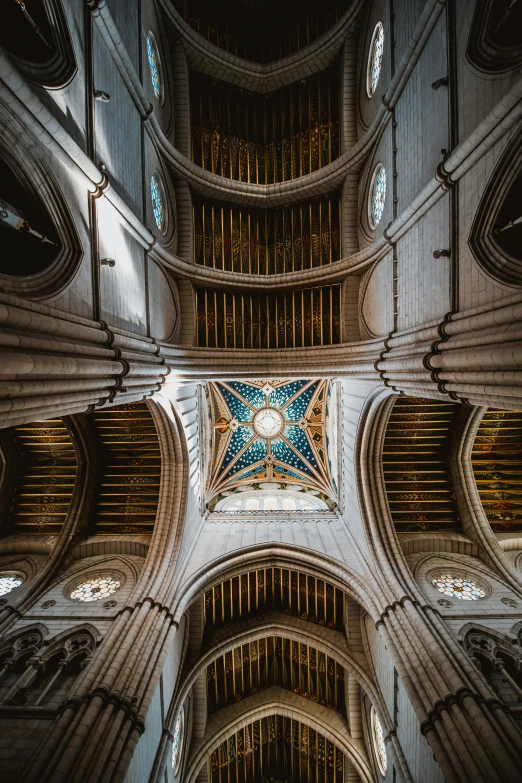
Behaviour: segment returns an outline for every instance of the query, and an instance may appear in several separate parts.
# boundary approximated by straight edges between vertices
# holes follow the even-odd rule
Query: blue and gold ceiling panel
[[[221,498],[237,491],[263,489],[262,482],[280,482],[279,489],[302,489],[320,494],[332,507],[336,501],[335,480],[331,473],[325,427],[328,419],[329,380],[275,380],[210,382],[207,387],[211,437],[210,452],[211,458],[206,473],[206,498],[210,511]]]
[[[292,421],[298,421],[304,416],[314,392],[317,388],[319,382],[317,381],[309,386],[299,395],[293,400],[290,403],[286,409],[287,418]]]
[[[225,386],[220,383],[220,390],[229,409],[232,418],[238,421],[244,422],[251,421],[254,415],[252,409],[243,401]]]

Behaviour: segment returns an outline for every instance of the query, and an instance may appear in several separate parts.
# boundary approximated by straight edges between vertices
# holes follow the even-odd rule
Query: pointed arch
[[[474,218],[468,241],[471,250],[482,269],[496,281],[507,285],[522,286],[522,222],[515,223],[522,215],[521,199],[522,189],[522,131],[518,130],[511,139],[505,148],[487,184]]]
[[[6,50],[15,64],[25,77],[49,89],[64,88],[76,74],[77,66],[66,15],[61,0],[25,0],[25,3],[17,2],[4,3],[2,10],[2,27],[0,31],[0,43]]]

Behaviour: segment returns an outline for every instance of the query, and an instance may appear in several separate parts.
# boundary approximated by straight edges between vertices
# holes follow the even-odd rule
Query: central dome
[[[281,414],[278,410],[268,407],[270,408],[264,408],[256,413],[253,420],[253,424],[255,431],[260,437],[267,438],[273,438],[279,435],[283,429],[284,421]]]

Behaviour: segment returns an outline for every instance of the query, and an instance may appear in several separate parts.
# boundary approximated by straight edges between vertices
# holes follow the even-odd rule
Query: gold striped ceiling
[[[461,525],[456,506],[455,493],[448,461],[453,421],[457,404],[422,398],[398,397],[393,407],[387,427],[383,449],[382,460],[387,496],[392,518],[398,532],[422,532],[430,530],[459,530]]]
[[[207,591],[204,598],[204,622],[206,639],[210,638],[213,630],[231,622],[253,616],[264,611],[275,610],[341,631],[344,627],[344,597],[341,591],[329,583],[297,571],[274,567],[269,567],[242,574],[219,584]]]
[[[490,409],[485,412],[476,436],[472,453],[472,464],[477,487],[484,511],[493,529],[498,532],[509,532],[522,529],[522,412]]]
[[[92,419],[99,447],[100,475],[93,520],[94,531],[98,533],[146,534],[152,532],[156,515],[161,477],[161,458],[158,438],[151,414],[145,401],[93,412]]]
[[[9,514],[8,524],[13,533],[40,534],[46,535],[59,533],[69,511],[77,473],[77,460],[74,446],[68,429],[61,418],[30,423],[11,428],[10,432],[21,457],[18,476]]]
[[[344,757],[342,752],[321,734],[295,720],[277,715],[272,715],[247,725],[220,745],[211,755],[211,783],[344,783]]]
[[[308,645],[278,636],[269,636],[240,646],[220,657],[207,667],[207,696],[208,712],[211,713],[272,686],[279,686],[344,714],[345,708],[345,677],[344,668],[330,657]]]

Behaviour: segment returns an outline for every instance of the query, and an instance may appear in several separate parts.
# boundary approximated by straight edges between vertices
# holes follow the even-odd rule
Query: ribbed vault
[[[71,504],[76,480],[78,460],[69,428],[61,418],[42,421],[38,421],[12,428],[10,433],[18,454],[18,471],[8,519],[9,532],[16,533],[51,535],[59,533],[66,518]]]
[[[343,667],[332,658],[319,651],[313,646],[278,635],[269,635],[239,646],[219,657],[207,667],[207,703],[209,714],[274,685],[296,693],[340,712],[345,713],[345,673]]]
[[[274,610],[337,630],[344,630],[344,597],[342,591],[328,582],[295,570],[273,567],[256,569],[224,581],[205,592],[204,603],[204,645],[208,645],[215,630],[231,622],[251,617],[263,612]]]
[[[160,488],[161,464],[160,446],[154,422],[146,403],[139,402],[96,411],[91,415],[98,447],[99,471],[99,484],[91,522],[93,531],[97,533],[141,534],[151,533],[155,522]]]
[[[498,532],[509,532],[522,530],[522,412],[508,411],[491,408],[485,412],[475,437],[471,458],[477,490],[486,516],[494,530]]]
[[[457,405],[431,399],[408,397],[397,397],[388,421],[382,455],[382,460],[387,496],[392,518],[398,532],[420,532],[449,530],[456,531],[461,529],[448,460],[453,423]]]
[[[225,740],[211,755],[210,770],[212,783],[259,783],[283,781],[293,781],[301,783],[344,783],[344,757],[342,752],[322,734],[296,720],[276,714],[252,722]]]

